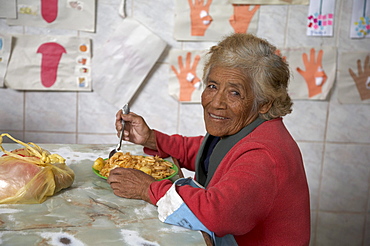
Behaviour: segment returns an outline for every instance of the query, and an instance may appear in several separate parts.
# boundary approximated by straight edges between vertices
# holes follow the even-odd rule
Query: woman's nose
[[[225,93],[221,92],[223,91],[219,91],[213,96],[212,101],[212,105],[215,107],[220,108],[224,108],[226,105],[226,97]]]

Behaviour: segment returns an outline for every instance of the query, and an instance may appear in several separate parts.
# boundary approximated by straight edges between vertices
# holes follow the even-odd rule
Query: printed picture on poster
[[[20,90],[41,90],[64,91],[92,91],[91,78],[91,40],[87,38],[76,37],[56,36],[26,35],[14,35],[15,43],[8,67],[7,73],[5,77],[5,85],[10,88]]]
[[[353,0],[352,11],[351,23],[350,36],[352,38],[370,38],[370,0]]]
[[[335,0],[310,0],[309,11],[307,19],[307,33],[306,31],[307,36],[333,36],[333,31],[335,15]]]

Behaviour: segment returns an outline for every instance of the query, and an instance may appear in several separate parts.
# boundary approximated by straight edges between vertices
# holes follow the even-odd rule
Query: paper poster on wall
[[[317,48],[302,47],[298,48],[293,48],[281,49],[281,53],[290,65],[291,71],[291,77],[289,87],[289,93],[292,99],[302,99],[325,100],[330,91],[334,85],[336,68],[336,60],[337,52],[335,47],[321,47]]]
[[[16,7],[17,3],[16,0],[0,0],[0,18],[17,18],[17,14]]]
[[[17,19],[7,19],[7,23],[10,25],[31,26],[62,29],[68,29],[92,32],[95,32],[95,16],[96,0],[18,0],[17,15]]]
[[[118,26],[111,37],[107,37],[105,44],[94,54],[93,63],[93,71],[94,91],[98,92],[105,100],[119,108],[130,101],[166,47],[166,42],[145,27],[137,21],[132,18],[127,17],[117,24]]]
[[[11,51],[12,39],[13,38],[9,35],[4,35],[0,34],[0,87],[4,87],[4,79],[7,69],[9,59]]]
[[[219,41],[224,36],[236,32],[240,32],[257,33],[259,5],[248,5],[232,4],[227,1],[229,0],[190,0],[186,1],[180,0],[176,0],[174,36],[178,40]]]
[[[369,38],[370,36],[370,0],[353,0],[353,4],[351,22],[350,37],[353,38]]]
[[[338,86],[338,99],[340,103],[348,104],[353,103],[359,103],[370,104],[370,52],[360,51],[356,52],[352,51],[340,54],[339,72],[339,76],[337,80]]]
[[[307,36],[333,36],[333,30],[335,15],[335,0],[310,0],[308,17],[307,18],[307,33],[306,31]]]
[[[203,57],[206,52],[205,50],[195,50],[189,51],[172,49],[169,54],[170,71],[169,72],[169,94],[177,100],[181,102],[185,102],[198,103],[201,101],[201,94],[203,90],[202,76],[204,64],[203,63],[204,60]]]
[[[126,0],[120,0],[120,3],[118,11],[119,15],[123,18],[127,17],[126,16],[125,9],[126,4]]]
[[[91,39],[78,37],[29,35],[14,35],[14,46],[5,78],[5,84],[7,87],[19,90],[37,90],[60,91],[92,91],[91,80]]]
[[[309,0],[229,0],[230,3],[238,4],[242,4],[263,5],[307,5],[309,4]]]

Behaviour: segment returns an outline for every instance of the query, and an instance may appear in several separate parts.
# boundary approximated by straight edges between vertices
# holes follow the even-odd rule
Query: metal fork
[[[110,152],[109,157],[110,158],[116,153],[121,150],[123,135],[124,135],[124,131],[125,121],[122,120],[122,129],[120,135],[120,139],[118,144],[117,147]],[[122,109],[122,110],[124,114],[128,114],[130,112],[129,105],[127,104],[125,104]]]

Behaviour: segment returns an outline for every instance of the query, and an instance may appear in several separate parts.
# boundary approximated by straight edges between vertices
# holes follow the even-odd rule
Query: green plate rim
[[[176,170],[175,171],[174,173],[167,177],[163,179],[155,180],[158,181],[174,178],[173,177],[178,174],[178,167],[173,163],[167,160],[163,160],[169,162],[172,164],[171,170],[172,169]],[[93,172],[98,176],[104,179],[106,179],[108,178],[102,175],[100,175],[100,172],[92,167]]]

